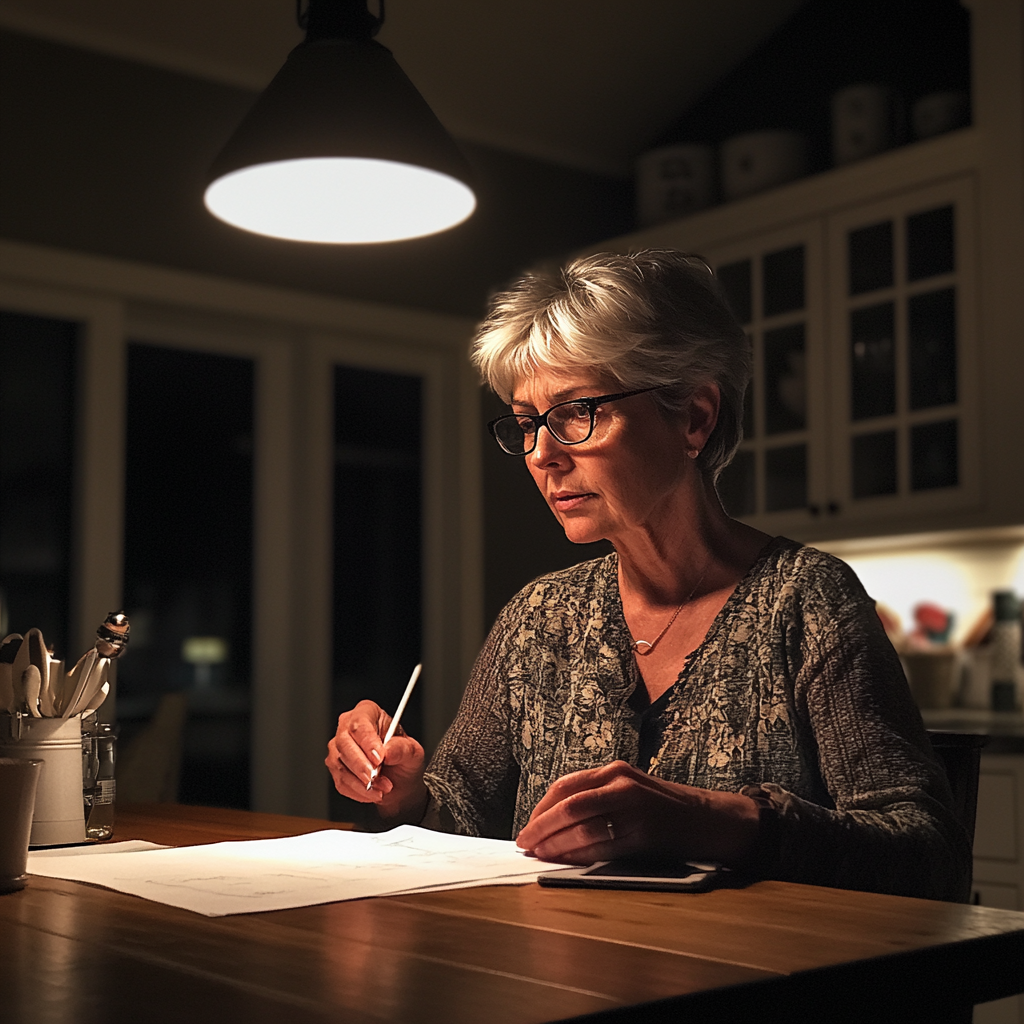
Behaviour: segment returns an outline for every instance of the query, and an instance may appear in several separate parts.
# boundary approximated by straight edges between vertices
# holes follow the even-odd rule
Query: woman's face
[[[681,486],[688,475],[697,471],[687,454],[687,422],[682,418],[672,420],[661,413],[649,392],[609,403],[596,409],[594,434],[585,442],[570,446],[559,443],[545,426],[538,432],[536,449],[524,457],[531,475],[571,542],[586,543],[606,538],[614,544],[636,530],[656,530],[675,514]],[[542,414],[558,403],[627,390],[617,382],[601,374],[540,372],[518,384],[511,405],[516,413]]]

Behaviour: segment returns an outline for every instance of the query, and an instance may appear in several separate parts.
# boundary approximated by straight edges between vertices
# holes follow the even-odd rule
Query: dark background
[[[255,97],[252,92],[10,32],[0,32],[0,237],[343,297],[479,317],[489,293],[529,263],[557,258],[633,228],[633,183],[467,142],[461,143],[478,176],[479,209],[464,225],[434,237],[380,246],[328,247],[261,238],[229,227],[208,215],[200,200],[207,166]],[[890,82],[908,106],[919,96],[938,89],[969,87],[969,17],[955,0],[810,0],[757,50],[665,128],[651,145],[685,141],[717,142],[737,132],[769,128],[802,129],[812,138],[815,170],[828,166],[830,94],[843,86],[865,81]],[[484,438],[486,609],[488,622],[504,601],[536,575],[594,553],[569,546],[518,461],[506,458]],[[501,411],[498,401],[486,396],[481,423]]]

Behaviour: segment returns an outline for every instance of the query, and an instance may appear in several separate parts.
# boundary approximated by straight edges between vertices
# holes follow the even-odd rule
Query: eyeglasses
[[[609,402],[664,388],[672,385],[659,385],[651,387],[596,397],[586,397],[557,404],[541,415],[513,414],[503,416],[489,422],[487,426],[491,434],[506,453],[515,456],[527,455],[535,449],[540,428],[545,425],[557,442],[566,445],[575,445],[583,443],[591,437],[595,426],[595,412],[598,407]]]

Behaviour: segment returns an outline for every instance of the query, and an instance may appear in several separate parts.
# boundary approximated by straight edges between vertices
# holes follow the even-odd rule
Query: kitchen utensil
[[[28,713],[34,718],[41,718],[42,716],[39,710],[39,699],[41,687],[41,674],[36,665],[29,665],[23,676],[23,683]]]
[[[0,709],[13,713],[15,709],[15,701],[13,683],[13,661],[23,641],[21,634],[10,634],[0,644]]]
[[[60,660],[49,659],[47,677],[42,686],[40,694],[40,711],[43,717],[58,717],[54,704],[54,689],[63,679],[63,664]]]
[[[66,717],[82,714],[105,684],[107,660],[99,657],[94,665],[80,695],[75,701]]]
[[[12,679],[14,691],[16,710],[23,713],[27,711],[27,700],[25,684],[25,673],[30,664],[29,651],[29,645],[23,639],[17,649],[12,662]]]
[[[109,693],[110,688],[109,683],[104,682],[97,692],[95,692],[92,697],[80,711],[83,716],[97,710]]]
[[[70,717],[72,709],[79,699],[87,686],[89,679],[99,657],[96,650],[88,651],[67,676],[67,683],[73,685],[70,694],[62,703],[61,718],[66,719]]]

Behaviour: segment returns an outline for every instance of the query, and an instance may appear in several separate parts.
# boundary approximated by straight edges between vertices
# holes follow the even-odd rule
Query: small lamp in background
[[[372,39],[383,23],[384,5],[380,0],[380,16],[370,15],[365,0],[309,0],[308,12],[299,19],[308,33],[251,109],[212,165],[204,200],[211,213],[230,224],[255,233],[292,240],[325,243],[375,243],[418,237],[445,230],[465,220],[477,206],[468,165],[449,135],[387,49]]]
[[[196,690],[206,690],[212,687],[212,666],[226,662],[228,658],[228,643],[224,638],[215,636],[193,636],[185,639],[182,644],[182,660],[195,666],[194,686]]]

